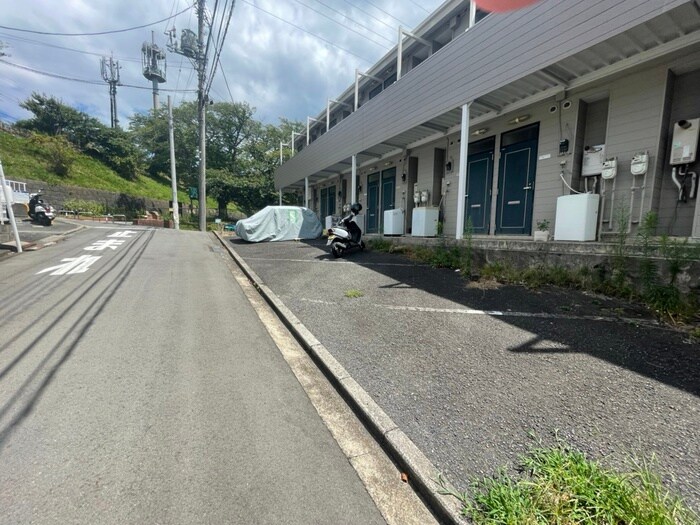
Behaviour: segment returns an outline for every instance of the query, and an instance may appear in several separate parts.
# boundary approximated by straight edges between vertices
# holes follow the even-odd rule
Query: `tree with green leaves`
[[[124,178],[133,179],[141,173],[144,160],[127,132],[119,128],[109,128],[93,117],[66,105],[56,98],[34,92],[27,100],[19,105],[34,114],[33,118],[19,121],[15,125],[19,128],[50,136],[62,136],[82,152],[104,163]]]

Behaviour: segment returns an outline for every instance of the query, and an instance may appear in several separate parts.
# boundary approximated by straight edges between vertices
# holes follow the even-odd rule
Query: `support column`
[[[460,142],[460,157],[457,204],[456,229],[456,239],[459,240],[463,238],[465,225],[465,204],[466,184],[468,160],[468,145],[469,131],[470,103],[462,105],[462,116]]]
[[[279,191],[279,206],[282,206],[283,202],[282,201],[283,197],[283,193],[281,188]]]
[[[700,239],[700,197],[696,197],[696,201],[694,218],[692,231],[691,233],[691,237],[696,239]]]
[[[356,155],[352,155],[352,160],[351,183],[351,196],[350,203],[352,204],[356,202],[357,196],[357,168]]]
[[[304,207],[309,207],[309,181],[308,177],[305,177],[305,196]]]

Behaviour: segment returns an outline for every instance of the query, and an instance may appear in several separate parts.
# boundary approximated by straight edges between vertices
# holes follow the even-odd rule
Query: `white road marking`
[[[107,248],[114,250],[119,246],[125,242],[124,240],[110,239],[93,242],[93,244],[89,246],[84,248],[84,250],[97,251],[101,251]]]
[[[108,237],[113,238],[130,238],[138,232],[131,230],[125,230],[123,231],[119,231],[108,235]]]
[[[101,256],[80,255],[79,257],[62,259],[63,264],[47,268],[36,273],[38,274],[52,272],[50,275],[59,275],[72,274],[85,273],[94,262],[101,258]]]

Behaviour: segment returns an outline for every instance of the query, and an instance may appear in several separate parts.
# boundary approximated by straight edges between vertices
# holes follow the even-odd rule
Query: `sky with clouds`
[[[255,119],[278,125],[280,117],[302,121],[321,112],[328,98],[334,98],[354,83],[354,69],[366,70],[396,44],[399,25],[412,30],[441,4],[444,0],[237,0],[221,54],[221,60],[210,91],[212,100],[246,102],[256,108]],[[100,59],[112,55],[119,61],[121,86],[117,87],[117,105],[120,126],[126,127],[130,116],[152,109],[151,83],[142,76],[141,47],[155,31],[155,43],[165,50],[167,41],[166,30],[175,26],[179,38],[182,29],[197,30],[196,10],[192,8],[194,0],[61,0],[0,0],[0,42],[5,44],[0,64],[0,121],[11,122],[32,116],[18,105],[36,91],[53,97],[110,125],[109,87],[101,78]],[[169,93],[176,105],[196,98],[197,77],[190,60],[167,51],[167,83],[161,84],[160,100],[164,104]],[[93,33],[127,29],[169,18],[181,12],[169,20],[135,30],[90,36],[64,36],[36,33]],[[218,33],[224,0],[218,0],[218,12],[214,12],[217,0],[206,0],[209,16],[215,15],[214,29]]]

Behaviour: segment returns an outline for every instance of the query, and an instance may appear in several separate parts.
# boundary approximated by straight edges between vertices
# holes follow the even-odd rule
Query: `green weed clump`
[[[562,524],[595,525],[607,524],[622,525],[686,525],[697,524],[698,516],[687,507],[680,498],[671,494],[663,485],[661,479],[645,464],[635,464],[632,472],[622,473],[608,469],[589,459],[581,452],[560,443],[552,448],[534,448],[521,460],[522,476],[516,478],[509,476],[502,469],[496,476],[472,483],[471,495],[446,489],[443,479],[437,479],[442,485],[441,493],[457,497],[462,504],[462,513],[479,525],[537,525]]]

